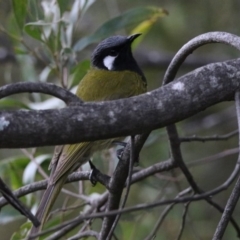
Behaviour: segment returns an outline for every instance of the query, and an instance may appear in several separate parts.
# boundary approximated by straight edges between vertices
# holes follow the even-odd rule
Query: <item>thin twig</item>
[[[94,238],[98,239],[99,235],[96,231],[88,230],[90,231],[87,231],[80,233],[77,234],[72,237],[68,238],[68,240],[76,240],[87,237],[96,237]]]
[[[191,167],[201,164],[209,163],[210,162],[220,160],[222,158],[239,153],[239,148],[230,148],[232,149],[228,149],[213,155],[205,157],[206,158],[197,159],[199,160],[189,161],[187,164],[187,166]]]
[[[35,159],[33,155],[33,154],[30,153],[26,150],[28,149],[21,149],[21,150],[24,154],[24,155],[30,159],[37,167],[38,172],[39,172],[44,179],[48,179],[48,176],[41,166]]]
[[[54,215],[60,212],[66,212],[74,210],[85,206],[89,204],[90,203],[83,203],[81,204],[69,207],[66,208],[66,207],[59,208],[54,210],[55,211],[50,212],[49,217],[48,215],[48,219],[49,219]]]
[[[132,179],[132,172],[134,163],[136,159],[135,158],[135,149],[134,136],[131,136],[131,150],[128,173],[128,177],[127,182],[126,191],[121,207],[118,209],[123,209],[125,206],[130,190],[131,183]],[[115,228],[116,227],[121,215],[117,215],[115,220],[110,231],[109,232],[108,236],[107,236],[106,240],[110,240]]]
[[[221,141],[228,140],[232,137],[238,134],[238,130],[239,129],[235,130],[227,134],[221,135],[206,136],[204,137],[197,136],[195,135],[187,137],[181,137],[178,139],[182,142],[187,142],[198,141],[202,142],[213,141]]]
[[[154,227],[152,231],[144,240],[150,240],[154,239],[155,236],[156,238],[156,234],[163,222],[166,217],[172,208],[174,207],[175,203],[171,203],[173,204],[168,205],[164,210],[160,216]],[[178,198],[185,195],[190,193],[191,192],[191,188],[188,188],[184,190],[177,195],[176,198]]]
[[[187,202],[185,205],[182,217],[182,222],[179,233],[177,239],[178,240],[180,240],[183,232],[186,220],[187,213],[190,203],[191,202]]]
[[[235,207],[239,199],[240,195],[240,177],[239,177],[229,198],[223,213],[220,221],[219,222],[214,235],[213,238],[213,240],[221,240],[227,227],[228,223],[230,220]],[[236,92],[235,97],[236,110],[237,114],[238,127],[240,130],[240,92]],[[240,134],[239,136],[239,151],[240,149]],[[240,162],[240,153],[238,157],[238,162]],[[240,237],[239,233],[238,236],[239,237]]]

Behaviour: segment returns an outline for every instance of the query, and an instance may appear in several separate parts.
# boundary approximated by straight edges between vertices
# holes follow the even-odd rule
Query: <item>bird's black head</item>
[[[134,40],[139,36],[142,34],[135,34],[128,37],[122,36],[113,36],[106,39],[99,43],[92,55],[91,61],[93,66],[98,68],[101,69],[112,71],[122,71],[127,70],[134,71],[138,73],[143,76],[144,80],[145,79],[143,74],[132,55],[131,49],[131,45]]]

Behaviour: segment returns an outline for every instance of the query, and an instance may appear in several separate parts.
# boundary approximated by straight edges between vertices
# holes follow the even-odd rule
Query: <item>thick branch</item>
[[[219,63],[211,64],[196,70],[161,88],[143,95],[129,99],[123,99],[109,102],[91,103],[85,103],[81,106],[56,110],[28,111],[0,111],[0,148],[11,148],[28,147],[50,145],[55,145],[113,137],[132,135],[145,132],[171,124],[191,116],[205,109],[210,106],[219,102],[233,99],[235,93],[240,87],[240,59]]]

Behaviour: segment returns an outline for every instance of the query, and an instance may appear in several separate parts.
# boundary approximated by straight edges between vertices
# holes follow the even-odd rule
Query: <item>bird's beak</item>
[[[141,35],[143,35],[141,33],[137,33],[137,34],[130,35],[128,38],[129,42],[132,43],[135,39]]]

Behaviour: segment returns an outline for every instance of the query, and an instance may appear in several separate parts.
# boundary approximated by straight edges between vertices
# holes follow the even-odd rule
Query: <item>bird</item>
[[[131,46],[134,40],[142,34],[138,33],[129,36],[115,35],[107,38],[99,43],[91,55],[91,67],[80,82],[77,89],[76,94],[82,101],[90,102],[114,100],[123,98],[127,98],[145,93],[147,90],[147,81],[142,71],[133,56]],[[109,139],[90,142],[84,142],[60,146],[56,146],[49,168],[51,169],[47,188],[44,193],[35,216],[41,221],[41,225],[38,227],[33,226],[30,232],[30,235],[37,234],[42,228],[47,219],[49,213],[69,174],[89,160],[93,153],[100,150],[107,149],[113,146],[114,139]]]

